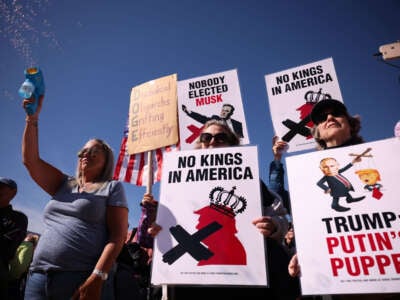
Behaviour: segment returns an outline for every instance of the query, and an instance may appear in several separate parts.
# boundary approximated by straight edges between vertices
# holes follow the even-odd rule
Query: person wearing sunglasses
[[[331,148],[341,147],[363,143],[363,139],[359,134],[361,127],[360,116],[351,116],[348,112],[346,106],[340,101],[332,99],[327,99],[319,102],[314,106],[311,112],[311,120],[313,121],[314,125],[311,131],[316,142],[317,142],[319,150]]]
[[[224,147],[235,146],[239,145],[240,141],[236,134],[232,132],[228,126],[222,121],[218,120],[211,120],[206,122],[198,139],[196,143],[195,149],[203,149]]]
[[[359,134],[361,127],[360,117],[358,115],[354,116],[350,115],[345,105],[340,101],[333,99],[329,99],[325,100],[322,100],[314,106],[311,112],[311,120],[313,121],[314,125],[311,132],[317,144],[317,149],[320,150],[330,149],[360,144],[364,142],[364,139]],[[333,295],[330,297],[334,300],[357,299],[370,300],[399,299],[400,294],[396,293],[397,294],[363,294],[341,295]],[[300,267],[296,253],[292,258],[289,264],[289,273],[293,276],[300,276]]]
[[[246,298],[257,299],[281,299],[294,300],[299,294],[297,279],[291,278],[287,271],[287,267],[290,258],[286,251],[282,245],[283,239],[288,229],[288,222],[286,218],[287,211],[279,195],[269,190],[263,181],[260,179],[261,192],[263,204],[264,216],[257,217],[252,222],[256,229],[264,236],[267,246],[267,256],[270,287],[266,288],[238,287],[191,287],[179,286],[170,288],[170,298],[174,300],[187,299],[196,296],[200,298],[205,298],[217,294],[221,292],[226,299],[242,299]],[[239,146],[240,142],[236,134],[232,132],[225,122],[218,120],[210,120],[205,123],[201,133],[196,142],[195,149],[208,149],[215,148]],[[159,225],[154,224],[151,229],[154,236],[162,229]]]
[[[114,165],[114,158],[112,150],[107,143],[99,139],[90,139],[78,153],[77,167],[75,176],[68,175],[42,159],[39,152],[38,130],[38,120],[43,101],[43,95],[39,100],[37,111],[33,114],[27,114],[25,127],[22,140],[22,156],[23,162],[31,177],[51,198],[44,210],[44,220],[45,228],[38,243],[30,268],[25,291],[25,299],[77,299],[84,300],[113,299],[113,266],[125,240],[125,235],[128,224],[128,206],[124,188],[121,182],[112,180]],[[31,103],[32,99],[24,99],[23,104],[24,108]]]
[[[327,100],[322,100],[315,104],[310,114],[313,125],[311,132],[317,144],[317,150],[321,150],[359,144],[365,142],[359,134],[361,127],[360,116],[350,116],[346,107],[342,102],[334,99],[325,99]],[[283,166],[280,162],[279,167],[270,168],[270,179],[280,178],[282,182],[278,183],[272,182],[272,186],[283,186]],[[291,276],[295,277],[300,275],[300,268],[296,253],[292,258],[289,264],[288,269]],[[274,137],[273,151],[275,159],[280,161],[284,147],[287,147],[287,144],[282,144],[277,137]],[[274,176],[271,176],[272,172]],[[271,162],[271,167],[273,166]]]

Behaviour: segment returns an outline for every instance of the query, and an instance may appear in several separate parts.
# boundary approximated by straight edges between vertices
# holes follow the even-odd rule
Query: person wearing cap
[[[310,115],[312,121],[314,125],[311,132],[317,144],[317,149],[322,150],[330,148],[340,147],[358,144],[365,142],[359,134],[361,125],[359,116],[351,116],[348,112],[346,106],[340,101],[333,99],[326,99],[320,101],[314,105]],[[288,146],[287,142],[280,140],[276,135],[273,139],[273,145],[272,149],[274,156],[274,161],[271,161],[269,175],[271,189],[279,193],[282,198],[288,198],[287,192],[284,188],[283,179],[284,174],[283,165],[281,161],[282,154]],[[347,208],[341,207],[338,203],[334,203],[333,208],[340,211],[348,210]],[[289,204],[285,205],[290,208]]]
[[[327,99],[319,102],[314,106],[311,112],[311,119],[314,125],[311,131],[314,138],[317,143],[320,150],[332,148],[341,147],[359,144],[364,142],[363,138],[358,134],[361,128],[360,116],[351,116],[348,112],[346,106],[340,101],[332,99]]]
[[[0,177],[0,256],[0,299],[8,299],[8,287],[9,265],[10,262],[15,255],[17,248],[26,236],[28,224],[28,218],[24,213],[14,210],[10,203],[17,193],[17,185],[15,181],[11,179],[3,177]]]
[[[346,107],[342,102],[334,99],[326,99],[319,102],[314,106],[311,112],[311,119],[314,125],[311,131],[319,150],[331,149],[336,148],[359,144],[365,142],[359,134],[361,127],[360,116],[351,116]],[[353,294],[351,295],[333,295],[332,299],[336,300],[353,299],[373,300],[388,299],[399,299],[400,294]],[[300,267],[298,262],[297,255],[294,255],[288,266],[289,273],[293,276],[298,276],[300,273]]]
[[[322,100],[315,104],[310,114],[311,119],[314,125],[311,131],[314,138],[317,144],[317,149],[321,150],[359,144],[365,141],[363,139],[359,134],[361,127],[360,119],[358,115],[353,117],[348,113],[346,106],[340,101],[333,99],[325,99],[327,100]],[[290,275],[294,277],[300,275],[300,267],[298,263],[297,255],[294,255],[291,260],[288,267]]]

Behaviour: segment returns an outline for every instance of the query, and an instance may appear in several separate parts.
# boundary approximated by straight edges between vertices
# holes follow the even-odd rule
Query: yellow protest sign
[[[135,154],[178,143],[178,138],[177,99],[177,75],[173,74],[168,76],[162,77],[142,84],[132,88],[130,99],[129,117],[128,146],[128,154]]]

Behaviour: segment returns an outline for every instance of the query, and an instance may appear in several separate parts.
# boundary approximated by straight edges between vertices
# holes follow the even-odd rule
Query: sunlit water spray
[[[58,41],[50,23],[45,16],[45,10],[50,4],[50,0],[0,0],[0,43],[4,42],[9,44],[23,60],[26,67],[37,66],[39,62],[34,50],[36,47],[47,47],[55,49],[60,52],[63,49]],[[7,98],[13,97],[16,92],[7,90],[8,89],[2,86],[0,91],[3,96]],[[23,69],[20,73],[23,74]]]

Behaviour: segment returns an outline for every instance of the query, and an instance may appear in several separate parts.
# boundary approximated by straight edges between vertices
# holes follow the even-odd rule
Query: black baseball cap
[[[0,177],[0,183],[4,184],[8,186],[13,189],[17,189],[17,185],[15,181],[11,179],[3,177]]]
[[[333,99],[325,99],[327,100],[322,100],[318,102],[314,105],[310,115],[312,120],[314,124],[318,124],[317,119],[318,121],[320,115],[328,108],[332,108],[334,109],[345,114],[348,114],[346,106],[341,101]]]

